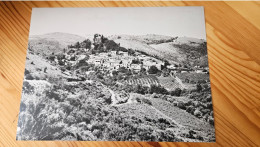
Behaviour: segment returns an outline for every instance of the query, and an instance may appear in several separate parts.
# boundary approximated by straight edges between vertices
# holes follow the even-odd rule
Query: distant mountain
[[[206,40],[202,39],[193,38],[189,37],[178,37],[175,41],[176,44],[189,44],[191,46],[195,46],[200,44],[204,42],[206,42]]]
[[[42,35],[31,35],[29,38],[29,47],[36,53],[38,53],[43,54],[41,53],[47,54],[51,54],[52,52],[57,53],[62,52],[63,48],[65,48],[69,45],[74,44],[79,41],[80,42],[84,40],[85,39],[84,37],[72,34],[66,33],[54,32],[56,33],[50,33]]]
[[[174,37],[161,35],[153,34],[149,34],[145,35],[113,35],[108,37],[108,39],[114,40],[119,39],[128,40],[137,41],[148,44],[156,44],[168,42],[171,42],[177,38]]]
[[[78,41],[79,41],[79,42],[84,40],[85,38],[81,36],[73,34],[57,32],[53,32],[55,33],[50,33],[42,35],[33,35],[29,37],[29,40],[37,40],[44,39],[50,41],[55,41],[59,42],[59,44],[63,47],[74,43]]]

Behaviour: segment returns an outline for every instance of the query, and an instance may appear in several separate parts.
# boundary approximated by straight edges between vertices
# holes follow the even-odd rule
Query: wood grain
[[[138,2],[133,2],[0,2],[0,147],[17,146],[115,146],[208,146],[260,146],[260,2],[153,2]],[[126,7],[128,6],[132,7],[153,6],[204,6],[205,12],[209,62],[215,120],[216,136],[216,143],[197,143],[129,142],[104,142],[80,141],[76,142],[68,141],[17,141],[15,140],[20,101],[28,38],[30,23],[30,19],[32,7]]]

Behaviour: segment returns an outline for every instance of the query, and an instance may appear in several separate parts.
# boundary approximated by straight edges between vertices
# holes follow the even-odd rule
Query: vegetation
[[[147,72],[150,74],[157,74],[159,71],[157,67],[155,66],[151,66],[148,70]]]
[[[66,48],[62,48],[63,53],[55,51],[47,54],[46,58],[41,58],[41,54],[33,55],[33,46],[29,48],[30,53],[26,64],[30,65],[25,71],[25,78],[18,125],[17,139],[43,140],[103,140],[132,141],[136,140],[149,141],[183,141],[182,138],[188,138],[198,140],[205,140],[195,132],[189,132],[179,135],[178,125],[171,118],[175,112],[166,112],[173,109],[172,106],[177,110],[186,111],[185,113],[198,119],[204,120],[214,125],[209,81],[206,74],[184,73],[173,75],[167,67],[170,63],[155,55],[153,57],[142,51],[137,52],[164,61],[163,70],[159,70],[156,66],[152,66],[147,70],[144,68],[137,72],[125,67],[116,68],[110,71],[104,70],[100,66],[96,66],[88,62],[90,54],[97,54],[104,52],[116,51],[116,55],[121,51],[128,52],[128,55],[137,57],[138,53],[131,48],[127,49],[112,40],[108,40],[102,36],[102,41],[93,48],[91,48],[92,41],[88,40],[83,40],[73,43]],[[177,85],[174,76],[178,76],[186,85],[190,84],[192,88],[182,89]],[[173,38],[157,40],[151,41],[147,40],[144,42],[154,44],[161,43],[172,42]],[[201,45],[196,47],[196,51],[199,51],[202,56],[206,54],[202,51],[205,46]],[[142,64],[142,60],[134,59],[131,64]],[[164,106],[153,102],[158,100],[168,104]],[[194,56],[190,47],[187,51],[189,55]],[[185,49],[189,47],[185,46],[186,45],[177,47]],[[123,37],[117,37],[117,39],[123,39]],[[177,63],[175,67],[181,67]],[[185,68],[189,68],[188,64]]]

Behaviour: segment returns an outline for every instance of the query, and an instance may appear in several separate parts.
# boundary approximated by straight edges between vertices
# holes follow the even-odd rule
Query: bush
[[[175,90],[170,92],[171,96],[180,96],[182,91],[180,88],[176,88]]]
[[[149,90],[151,95],[153,93],[162,94],[168,94],[168,92],[164,87],[153,85],[152,84]]]
[[[196,88],[197,92],[201,92],[202,88],[201,84],[196,84]]]
[[[189,106],[188,108],[187,106],[186,112],[191,113],[189,114],[194,114],[195,108],[193,106]]]
[[[24,80],[23,87],[23,92],[27,94],[33,94],[35,90],[34,87],[29,84],[29,82],[25,81]]]
[[[143,86],[139,85],[137,85],[134,87],[134,91],[135,93],[144,94],[148,93],[148,87]]]
[[[20,112],[22,112],[26,110],[26,105],[22,102],[21,101],[20,108]]]
[[[29,70],[25,69],[24,75],[25,73],[25,75],[30,74]]]
[[[138,96],[136,99],[137,102],[141,103],[141,100]]]
[[[152,105],[152,102],[150,100],[146,99],[142,99],[142,102],[149,105]]]
[[[182,109],[186,110],[185,103],[180,101],[180,102],[177,103],[177,107],[181,108]]]
[[[71,57],[70,60],[71,61],[76,61],[76,58],[75,57]]]
[[[59,93],[56,92],[56,90],[52,90],[50,91],[46,91],[46,97],[52,99],[54,99],[60,102],[61,101],[61,97],[60,97]]]
[[[80,43],[80,47],[82,48],[91,49],[91,42],[88,38],[87,40],[84,40],[84,41]]]
[[[34,78],[30,73],[26,75],[25,74],[25,79],[28,80],[34,80]]]
[[[97,78],[99,79],[103,79],[103,78],[102,74],[97,74]]]
[[[147,72],[150,74],[157,74],[158,70],[159,71],[157,67],[155,66],[151,66],[148,70]]]
[[[76,65],[75,68],[77,69],[83,66],[86,66],[84,67],[88,66],[88,64],[85,59],[80,60]]]
[[[104,45],[105,45],[107,50],[118,50],[116,49],[120,46],[112,40],[107,40]]]

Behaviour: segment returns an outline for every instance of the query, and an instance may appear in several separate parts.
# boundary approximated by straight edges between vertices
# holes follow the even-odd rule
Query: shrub
[[[70,60],[72,61],[76,61],[76,58],[75,57],[71,57]]]
[[[75,68],[77,69],[84,66],[85,67],[89,66],[88,65],[88,64],[85,59],[80,60],[76,65]]]
[[[146,99],[142,99],[142,102],[149,105],[152,105],[152,102],[150,100]]]
[[[23,92],[27,94],[32,94],[36,91],[35,90],[33,86],[28,83],[30,82],[24,81],[23,86]]]
[[[91,49],[91,42],[88,38],[87,40],[84,40],[84,41],[80,43],[80,47],[82,48]]]
[[[153,85],[152,84],[149,90],[151,95],[153,93],[164,94],[168,94],[168,92],[164,87]]]
[[[115,50],[120,46],[112,40],[107,40],[104,45],[105,45],[107,50]]]
[[[157,67],[155,66],[151,66],[148,70],[147,72],[150,74],[157,74],[158,70],[159,71]]]
[[[25,73],[25,75],[30,74],[29,70],[25,69],[24,75]]]
[[[175,90],[170,92],[171,96],[180,96],[182,91],[180,88],[176,88]]]
[[[164,118],[159,118],[158,121],[159,123],[163,123],[169,125],[171,124],[169,121]]]
[[[201,84],[196,84],[196,88],[197,92],[201,92],[202,88]]]
[[[189,106],[188,108],[187,106],[186,112],[191,113],[189,114],[194,114],[195,108],[192,107],[194,106]]]
[[[26,110],[26,105],[22,102],[21,101],[20,108],[20,112],[22,112]]]
[[[34,78],[30,73],[26,75],[25,74],[25,79],[30,80],[34,80]]]
[[[186,110],[185,103],[181,101],[177,103],[177,107],[181,108],[182,109]]]
[[[136,85],[134,88],[134,92],[141,94],[145,94],[148,93],[148,87],[143,86],[139,85]]]
[[[141,103],[141,100],[138,96],[136,99],[137,102]]]
[[[53,90],[49,91],[46,91],[46,97],[52,99],[54,99],[58,101],[61,101],[61,97],[60,97],[59,93],[56,92],[56,89],[55,91]]]
[[[103,78],[102,74],[97,74],[97,78],[99,79],[103,79]]]

